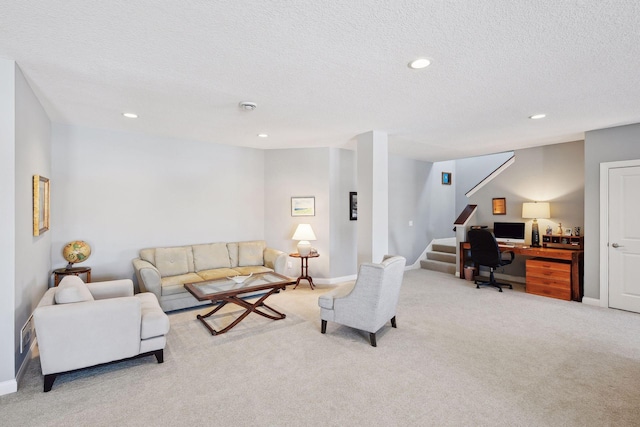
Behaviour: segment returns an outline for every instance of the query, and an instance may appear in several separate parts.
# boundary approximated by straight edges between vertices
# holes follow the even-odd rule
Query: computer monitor
[[[525,240],[525,223],[519,222],[494,222],[494,228],[493,232],[497,242],[502,243],[519,243],[524,244]]]

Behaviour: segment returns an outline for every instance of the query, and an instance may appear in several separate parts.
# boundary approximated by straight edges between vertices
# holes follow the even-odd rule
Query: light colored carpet
[[[172,314],[164,365],[151,357],[59,376],[50,393],[43,393],[38,357],[33,358],[17,393],[0,397],[0,424],[8,426],[207,425],[326,426],[364,425],[371,426],[624,426],[640,424],[640,315],[530,295],[518,288],[500,293],[442,273],[419,269],[406,272],[398,310],[398,329],[386,325],[378,335],[378,348],[370,347],[367,334],[330,323],[326,335],[321,335],[317,297],[328,289],[300,287],[272,296],[267,303],[288,314],[285,320],[272,321],[253,314],[226,335],[211,336],[194,316],[207,310],[199,309]],[[220,324],[231,321],[228,317],[215,320]]]

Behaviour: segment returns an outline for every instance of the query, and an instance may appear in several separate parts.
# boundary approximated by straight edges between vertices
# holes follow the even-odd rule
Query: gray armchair
[[[44,376],[44,392],[50,392],[57,374],[100,364],[145,355],[155,355],[158,363],[163,363],[163,351],[170,325],[168,317],[162,310],[155,295],[149,293],[133,294],[133,282],[128,279],[92,283],[87,286],[78,276],[65,276],[58,287],[48,289],[33,314],[40,357],[41,368]]]
[[[354,283],[341,286],[319,297],[318,303],[321,309],[321,333],[326,333],[327,320],[364,331],[369,332],[370,342],[373,347],[377,347],[376,338],[376,332],[390,319],[392,327],[396,328],[396,309],[406,261],[402,256],[386,256],[382,263],[378,264],[370,263],[365,263],[360,266],[357,279]]]

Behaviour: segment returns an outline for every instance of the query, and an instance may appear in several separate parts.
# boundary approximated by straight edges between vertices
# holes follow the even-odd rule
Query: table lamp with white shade
[[[299,224],[292,238],[294,240],[298,240],[299,242],[297,246],[297,249],[300,256],[309,256],[311,249],[311,245],[309,241],[317,239],[312,229],[310,224]]]
[[[550,218],[550,206],[548,202],[524,202],[522,212],[522,217],[525,218],[533,219],[532,232],[531,247],[540,247],[540,239],[539,230],[538,226],[537,219],[546,219]]]

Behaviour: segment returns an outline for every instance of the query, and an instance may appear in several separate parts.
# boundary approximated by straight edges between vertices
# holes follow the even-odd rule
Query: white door
[[[609,194],[608,215],[609,221],[608,228],[609,232],[608,241],[609,271],[608,275],[609,293],[609,306],[611,307],[640,313],[640,166],[609,168]]]

